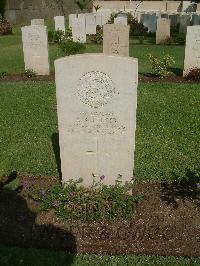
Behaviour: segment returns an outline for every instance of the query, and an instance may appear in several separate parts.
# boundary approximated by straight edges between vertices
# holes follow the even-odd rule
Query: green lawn
[[[143,84],[139,86],[138,95],[137,127],[136,136],[135,175],[142,180],[154,180],[169,179],[175,175],[184,178],[186,168],[192,170],[199,166],[200,150],[200,88],[198,84],[157,84]],[[18,83],[0,83],[0,100],[1,98],[0,111],[0,176],[9,174],[11,171],[16,170],[21,173],[26,174],[49,176],[57,176],[58,172],[52,142],[52,138],[57,132],[57,115],[55,109],[56,102],[55,95],[55,84],[52,82],[20,82]]]
[[[134,265],[141,266],[161,266],[159,265],[168,266],[196,266],[200,265],[200,259],[194,258],[184,258],[153,256],[148,256],[140,255],[142,256],[129,255],[119,256],[97,255],[79,255],[75,256],[69,255],[64,252],[51,252],[46,250],[28,249],[12,248],[4,247],[0,247],[0,266],[19,266],[58,266],[96,266],[130,266]]]
[[[138,39],[136,38],[130,40],[130,56],[134,57],[139,59],[139,73],[147,73],[151,72],[150,66],[147,60],[147,56],[149,53],[160,56],[164,53],[170,54],[174,56],[176,62],[174,66],[175,70],[177,71],[183,68],[184,52],[184,46],[160,46],[152,44],[151,39],[147,39],[144,44],[140,45]],[[9,36],[0,36],[0,72],[7,72],[8,74],[19,73],[23,73],[24,71],[23,53],[22,48],[21,34],[21,30],[19,26],[15,26],[13,30],[14,34]],[[49,50],[51,70],[53,73],[54,69],[54,60],[62,56],[61,52],[56,45],[50,45]],[[102,45],[96,45],[88,44],[87,47],[86,52],[91,53],[98,53],[103,51]],[[52,30],[52,23],[48,23],[48,28]]]

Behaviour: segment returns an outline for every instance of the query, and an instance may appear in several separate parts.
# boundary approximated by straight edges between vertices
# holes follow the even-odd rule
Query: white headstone
[[[108,185],[114,184],[120,174],[123,182],[130,181],[133,174],[134,162],[135,139],[136,119],[137,94],[138,74],[138,64],[137,59],[114,56],[109,56],[101,54],[86,54],[62,58],[55,61],[55,66],[59,135],[62,176],[63,183],[71,179],[75,180],[82,177],[84,186],[88,186],[92,185],[94,177],[98,180],[101,176],[105,176],[104,183]]]
[[[186,75],[189,73],[190,69],[195,68],[200,68],[200,26],[189,26],[187,27],[186,44],[185,52],[184,69],[184,73],[182,74]]]
[[[156,44],[161,44],[167,41],[170,37],[170,19],[164,18],[159,18],[158,20],[157,18],[157,23],[156,40]]]
[[[111,13],[110,11],[103,11],[102,13],[101,11],[102,19],[102,25],[103,25],[107,24],[110,19]]]
[[[32,19],[31,21],[31,25],[44,25],[44,19]]]
[[[64,32],[65,35],[65,17],[63,16],[56,16],[55,18],[54,16],[55,26],[55,31],[60,31]]]
[[[25,70],[30,69],[34,71],[39,75],[49,75],[49,69],[48,48],[48,43],[47,30],[46,26],[32,25],[34,26],[28,26],[22,27],[22,32],[23,50],[24,54]]]
[[[108,54],[112,54],[124,56],[129,56],[129,33],[130,27],[122,24],[107,24],[103,26],[103,53]]]
[[[96,14],[95,12],[96,26],[102,26],[102,14],[97,12]]]
[[[86,15],[86,34],[93,35],[91,34],[96,34],[96,22],[95,15],[93,13],[89,13],[87,14]]]
[[[125,14],[120,14],[115,18],[114,19],[114,24],[120,24],[127,25],[127,15]]]
[[[72,33],[73,41],[75,42],[86,43],[86,31],[85,20],[81,18],[78,17],[78,18],[73,19],[72,24]]]
[[[72,23],[73,19],[76,19],[77,18],[77,14],[69,14],[69,27],[72,28]]]

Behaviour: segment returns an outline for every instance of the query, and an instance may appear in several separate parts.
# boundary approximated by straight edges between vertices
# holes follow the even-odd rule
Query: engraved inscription
[[[118,120],[115,116],[113,112],[91,112],[93,113],[87,112],[81,112],[77,118],[77,119],[73,125],[67,130],[70,132],[79,132],[95,134],[109,134],[122,133],[126,131],[126,126],[120,124]]]
[[[98,109],[99,108],[110,102],[110,101],[115,94],[117,94],[114,84],[110,77],[106,74],[102,72],[98,71],[91,71],[82,76],[78,82],[77,89],[77,93],[82,103],[83,103],[92,108]]]

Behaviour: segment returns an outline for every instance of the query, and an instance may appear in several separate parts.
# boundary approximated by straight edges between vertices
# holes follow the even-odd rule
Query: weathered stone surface
[[[86,43],[86,28],[85,21],[84,17],[80,16],[77,17],[79,18],[74,18],[72,21],[72,31],[73,41],[82,43]]]
[[[59,31],[57,30],[62,31],[63,31],[65,35],[65,17],[63,16],[56,16],[55,18],[54,16],[55,26],[55,31]]]
[[[127,25],[127,15],[125,14],[119,14],[114,20],[114,24],[120,24]]]
[[[32,25],[34,26],[28,26],[22,27],[22,33],[23,49],[24,55],[25,69],[31,69],[35,71],[38,75],[49,75],[49,70],[48,49],[48,45],[47,30],[46,26]]]
[[[129,56],[129,26],[124,25],[120,24],[114,25],[116,24],[107,24],[103,26],[103,53],[108,54],[114,54],[122,56]]]
[[[69,27],[72,28],[72,23],[73,19],[77,18],[78,17],[77,14],[69,14]]]
[[[93,35],[91,34],[96,34],[96,22],[95,15],[93,13],[89,13],[87,14],[86,15],[86,34]]]
[[[187,27],[186,46],[185,51],[184,70],[184,75],[187,75],[190,69],[195,68],[200,68],[200,26],[189,26]]]
[[[170,38],[170,19],[163,18],[159,18],[157,21],[157,25],[156,38],[156,44],[161,44],[165,42],[166,40]]]
[[[31,21],[31,25],[44,25],[44,19],[32,19]]]
[[[100,54],[86,54],[62,58],[55,61],[57,100],[59,132],[62,178],[63,182],[82,177],[86,186],[92,185],[94,178],[99,180],[100,176],[105,175],[105,184],[114,184],[118,175],[122,175],[122,182],[130,181],[133,174],[134,162],[135,137],[136,119],[137,92],[138,74],[138,63],[136,59],[117,56],[111,56]]]
[[[102,14],[98,12],[96,14],[95,12],[96,26],[100,25],[98,26],[102,26]]]

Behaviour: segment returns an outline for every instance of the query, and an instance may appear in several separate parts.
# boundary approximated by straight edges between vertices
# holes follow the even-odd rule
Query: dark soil
[[[139,74],[139,82],[146,83],[164,82],[175,83],[199,83],[198,81],[188,80],[187,80],[181,76],[179,76],[171,75],[163,79],[160,79],[152,75],[143,75]],[[19,74],[9,75],[2,78],[0,78],[0,82],[8,82],[27,81],[55,81],[55,75],[51,73],[49,76],[44,76],[28,77],[24,75]]]
[[[133,194],[137,195],[139,194],[145,196],[143,200],[138,202],[135,215],[131,221],[106,221],[87,223],[83,224],[77,221],[73,222],[63,222],[56,217],[53,209],[47,212],[40,212],[40,203],[35,201],[30,195],[29,191],[33,189],[47,188],[55,184],[59,183],[59,178],[45,178],[24,177],[21,183],[14,191],[8,190],[5,185],[15,178],[13,174],[8,178],[0,179],[0,244],[30,247],[45,248],[57,250],[64,250],[76,253],[128,254],[151,254],[164,255],[187,256],[200,256],[200,191],[196,184],[188,181],[179,183],[166,184],[168,183],[135,182],[133,190]]]

